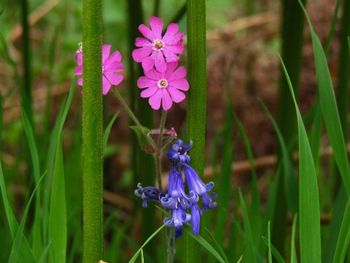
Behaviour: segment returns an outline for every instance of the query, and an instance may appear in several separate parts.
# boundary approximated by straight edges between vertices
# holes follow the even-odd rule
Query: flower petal
[[[165,46],[164,50],[165,49],[173,53],[179,54],[183,53],[184,49],[184,47],[182,43],[180,43],[176,45],[169,45]]]
[[[172,99],[175,103],[178,103],[184,100],[186,97],[184,93],[171,86],[170,86],[166,89],[168,89],[168,93],[169,92]]]
[[[124,78],[124,76],[122,75],[111,72],[104,72],[104,75],[112,85],[116,86],[120,84]]]
[[[169,82],[171,81],[185,78],[187,72],[186,71],[185,67],[181,66],[177,68],[171,75],[170,77],[169,75]]]
[[[117,50],[115,51],[111,54],[112,55],[108,57],[103,64],[103,65],[105,69],[109,67],[110,67],[111,64],[115,65],[117,63],[121,64],[122,57],[120,52]]]
[[[102,91],[103,95],[106,95],[109,91],[112,85],[109,81],[105,76],[103,76],[102,83]]]
[[[142,91],[140,95],[143,98],[148,98],[154,95],[159,89],[156,85],[151,85],[151,86],[143,90]]]
[[[140,37],[137,37],[135,41],[135,46],[139,47],[148,46],[152,46],[152,43],[148,40],[144,38]]]
[[[191,208],[191,215],[192,227],[192,231],[194,235],[198,235],[199,234],[200,226],[200,209],[198,205],[199,204],[193,204]]]
[[[141,64],[143,69],[145,73],[153,69],[154,65],[154,61],[151,57],[147,57],[142,60],[142,64]]]
[[[148,78],[153,80],[158,81],[162,78],[163,74],[159,72],[154,69],[152,69],[146,72],[145,73],[145,74]]]
[[[156,57],[155,64],[155,68],[160,72],[165,72],[167,67],[163,54],[163,53],[158,51]]]
[[[179,28],[178,24],[174,23],[170,23],[172,24],[169,24],[163,38],[163,41],[167,42],[171,41],[175,34],[178,32]]]
[[[77,51],[75,57],[75,58],[77,65],[82,65],[83,63],[83,55],[81,51]]]
[[[162,39],[161,33],[162,35],[163,21],[159,18],[154,16],[150,18],[150,24],[153,34],[156,39]]]
[[[138,29],[143,36],[152,41],[154,39],[154,35],[152,31],[146,26],[144,24],[140,24],[142,25],[139,25]]]
[[[179,57],[173,52],[168,49],[170,48],[166,46],[163,50],[163,53],[166,59],[166,60],[168,63],[175,62],[179,61]]]
[[[189,89],[189,84],[187,80],[188,79],[183,78],[181,79],[180,79],[169,81],[169,85],[171,85],[171,86],[176,88],[177,89],[181,90],[186,91]]]
[[[75,68],[73,73],[75,74],[73,75],[82,75],[82,69],[83,71],[82,65],[79,65],[79,66]]]
[[[111,45],[107,44],[104,44],[102,47],[102,64],[104,64],[108,57],[109,57],[111,48]]]
[[[153,94],[149,99],[149,104],[151,105],[152,109],[157,110],[159,110],[161,103],[162,98],[162,94],[161,90],[159,90]]]
[[[132,51],[132,56],[134,60],[134,61],[139,62],[143,61],[142,60],[150,55],[153,49],[151,48],[153,47],[141,47],[143,48],[139,48]]]
[[[150,87],[152,85],[156,84],[156,81],[150,79],[144,76],[140,76],[142,77],[139,77],[137,81],[137,85],[139,88],[143,88]]]
[[[77,85],[79,86],[83,86],[83,78],[79,78],[77,81]]]
[[[172,107],[173,103],[173,102],[167,90],[165,89],[161,90],[162,92],[162,106],[163,110],[167,111]]]

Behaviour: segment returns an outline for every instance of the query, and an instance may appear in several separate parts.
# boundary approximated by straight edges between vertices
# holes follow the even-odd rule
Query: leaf
[[[336,248],[333,259],[333,263],[344,262],[345,257],[348,250],[349,243],[350,237],[350,201],[348,201],[344,214],[340,230],[338,237]]]
[[[313,157],[305,128],[295,97],[293,88],[286,68],[281,58],[280,57],[282,67],[287,80],[287,81],[295,107],[298,127],[299,153],[299,202],[300,224],[300,239],[301,261],[304,262],[321,262],[321,241],[319,195],[316,172]]]
[[[51,196],[50,200],[49,221],[49,238],[52,242],[52,246],[49,253],[50,262],[59,262],[63,263],[66,262],[67,236],[67,228],[66,205],[66,198],[65,187],[64,170],[62,148],[60,140],[57,149],[56,158],[54,167],[54,171],[52,181]]]
[[[270,222],[268,222],[268,262],[271,263],[272,263],[272,259],[271,244],[271,233],[270,226]]]
[[[271,251],[273,255],[277,261],[279,263],[285,263],[285,261],[281,255],[278,251],[274,246],[273,244],[269,244],[271,245],[270,248],[271,246]],[[267,240],[266,237],[262,237],[263,240],[266,245],[269,246],[268,238]]]
[[[148,134],[150,131],[149,129],[143,126],[141,128],[138,126],[129,126],[135,133],[139,144],[142,149],[147,149],[150,145],[147,139],[144,134]]]
[[[225,262],[229,262],[229,261],[223,249],[218,242],[210,232],[207,227],[206,229],[205,227],[205,230],[208,235],[211,239],[211,240],[214,244],[216,248],[220,254],[221,256],[225,261]]]
[[[141,252],[141,251],[155,236],[165,227],[167,226],[164,224],[158,228],[143,244],[136,252],[133,256],[129,261],[129,263],[134,263]]]
[[[321,43],[313,27],[310,19],[302,3],[299,1],[308,22],[310,28],[312,40],[315,63],[318,88],[320,105],[321,110],[327,131],[330,143],[333,149],[334,157],[341,175],[344,184],[347,190],[348,194],[350,194],[350,171],[343,131],[341,126],[340,119],[333,87],[332,81],[328,67],[326,55],[325,54]]]
[[[293,219],[292,231],[291,242],[291,258],[290,262],[293,263],[297,263],[297,258],[295,246],[295,236],[297,221],[297,215],[295,215]]]
[[[104,132],[103,139],[103,144],[104,154],[106,154],[107,144],[108,146],[108,141],[111,129],[113,125],[119,114],[119,112],[115,113],[111,120],[108,124]]]
[[[25,209],[19,226],[16,233],[11,250],[9,258],[8,263],[16,263],[19,259],[21,251],[22,246],[22,242],[24,238],[24,229],[28,214],[32,201],[37,192],[40,187],[41,182],[44,177],[46,173],[44,173],[38,180],[34,189],[28,201],[27,201]]]
[[[201,236],[199,235],[195,235],[191,233],[191,232],[186,229],[186,231],[188,234],[190,236],[196,241],[210,253],[220,262],[223,263],[228,263],[228,261],[225,261],[221,256],[214,248],[210,243]]]
[[[260,100],[261,106],[262,104],[263,109],[269,118],[275,130],[281,149],[282,155],[282,159],[284,179],[284,186],[286,198],[289,207],[292,213],[298,211],[298,188],[295,179],[293,175],[293,168],[285,141],[281,132],[276,122],[269,111],[265,104]]]

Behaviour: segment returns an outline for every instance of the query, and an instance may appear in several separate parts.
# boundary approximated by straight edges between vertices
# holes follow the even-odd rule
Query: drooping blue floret
[[[146,207],[149,201],[154,201],[159,203],[170,212],[170,216],[164,219],[164,223],[169,227],[174,227],[175,229],[176,237],[181,237],[183,225],[187,223],[192,225],[192,230],[195,235],[199,234],[200,228],[200,216],[206,211],[215,208],[217,205],[217,194],[211,192],[214,186],[213,181],[206,184],[202,181],[195,170],[190,165],[190,157],[188,153],[192,146],[192,142],[185,145],[181,139],[177,139],[172,145],[168,151],[167,156],[171,163],[170,170],[168,177],[168,188],[166,194],[153,186],[143,187],[139,184],[135,194],[143,199],[143,207]],[[198,204],[201,198],[201,206]]]

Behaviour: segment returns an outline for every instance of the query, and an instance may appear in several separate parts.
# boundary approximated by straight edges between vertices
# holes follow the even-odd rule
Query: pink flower
[[[173,103],[179,103],[185,99],[185,95],[182,91],[187,91],[189,88],[189,84],[185,77],[186,77],[186,70],[183,66],[177,67],[177,63],[176,62],[172,63],[169,63],[165,72],[162,73],[155,70],[155,69],[145,72],[145,76],[143,76],[138,79],[137,86],[142,89],[141,96],[143,98],[149,98],[149,103],[154,110],[158,110],[162,106],[163,110],[168,110],[172,107]]]
[[[142,23],[138,28],[141,33],[145,38],[141,37],[135,39],[135,44],[138,48],[132,51],[133,59],[137,62],[141,62],[143,67],[144,71],[150,71],[154,66],[160,72],[165,72],[167,67],[167,63],[173,62],[177,62],[179,59],[178,55],[184,51],[184,47],[182,42],[183,34],[182,32],[178,32],[179,29],[178,24],[172,23],[168,26],[164,36],[162,36],[163,22],[160,18],[156,17],[151,17],[150,22],[151,30]]]
[[[114,51],[110,56],[111,45],[105,43],[102,47],[102,92],[105,96],[110,90],[112,85],[116,86],[120,84],[125,76],[117,73],[124,71],[124,67],[121,61],[122,57],[119,51]],[[75,75],[80,76],[76,83],[80,86],[83,86],[83,80],[82,76],[83,70],[83,53],[80,48],[76,53],[75,59],[78,66],[74,70]]]

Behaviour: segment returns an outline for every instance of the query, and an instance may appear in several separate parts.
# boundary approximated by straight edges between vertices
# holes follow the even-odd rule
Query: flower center
[[[168,83],[166,79],[162,79],[158,81],[158,87],[161,88],[166,88],[168,85]]]
[[[164,47],[164,42],[162,40],[158,39],[154,40],[153,43],[154,49],[158,51],[163,49]]]

